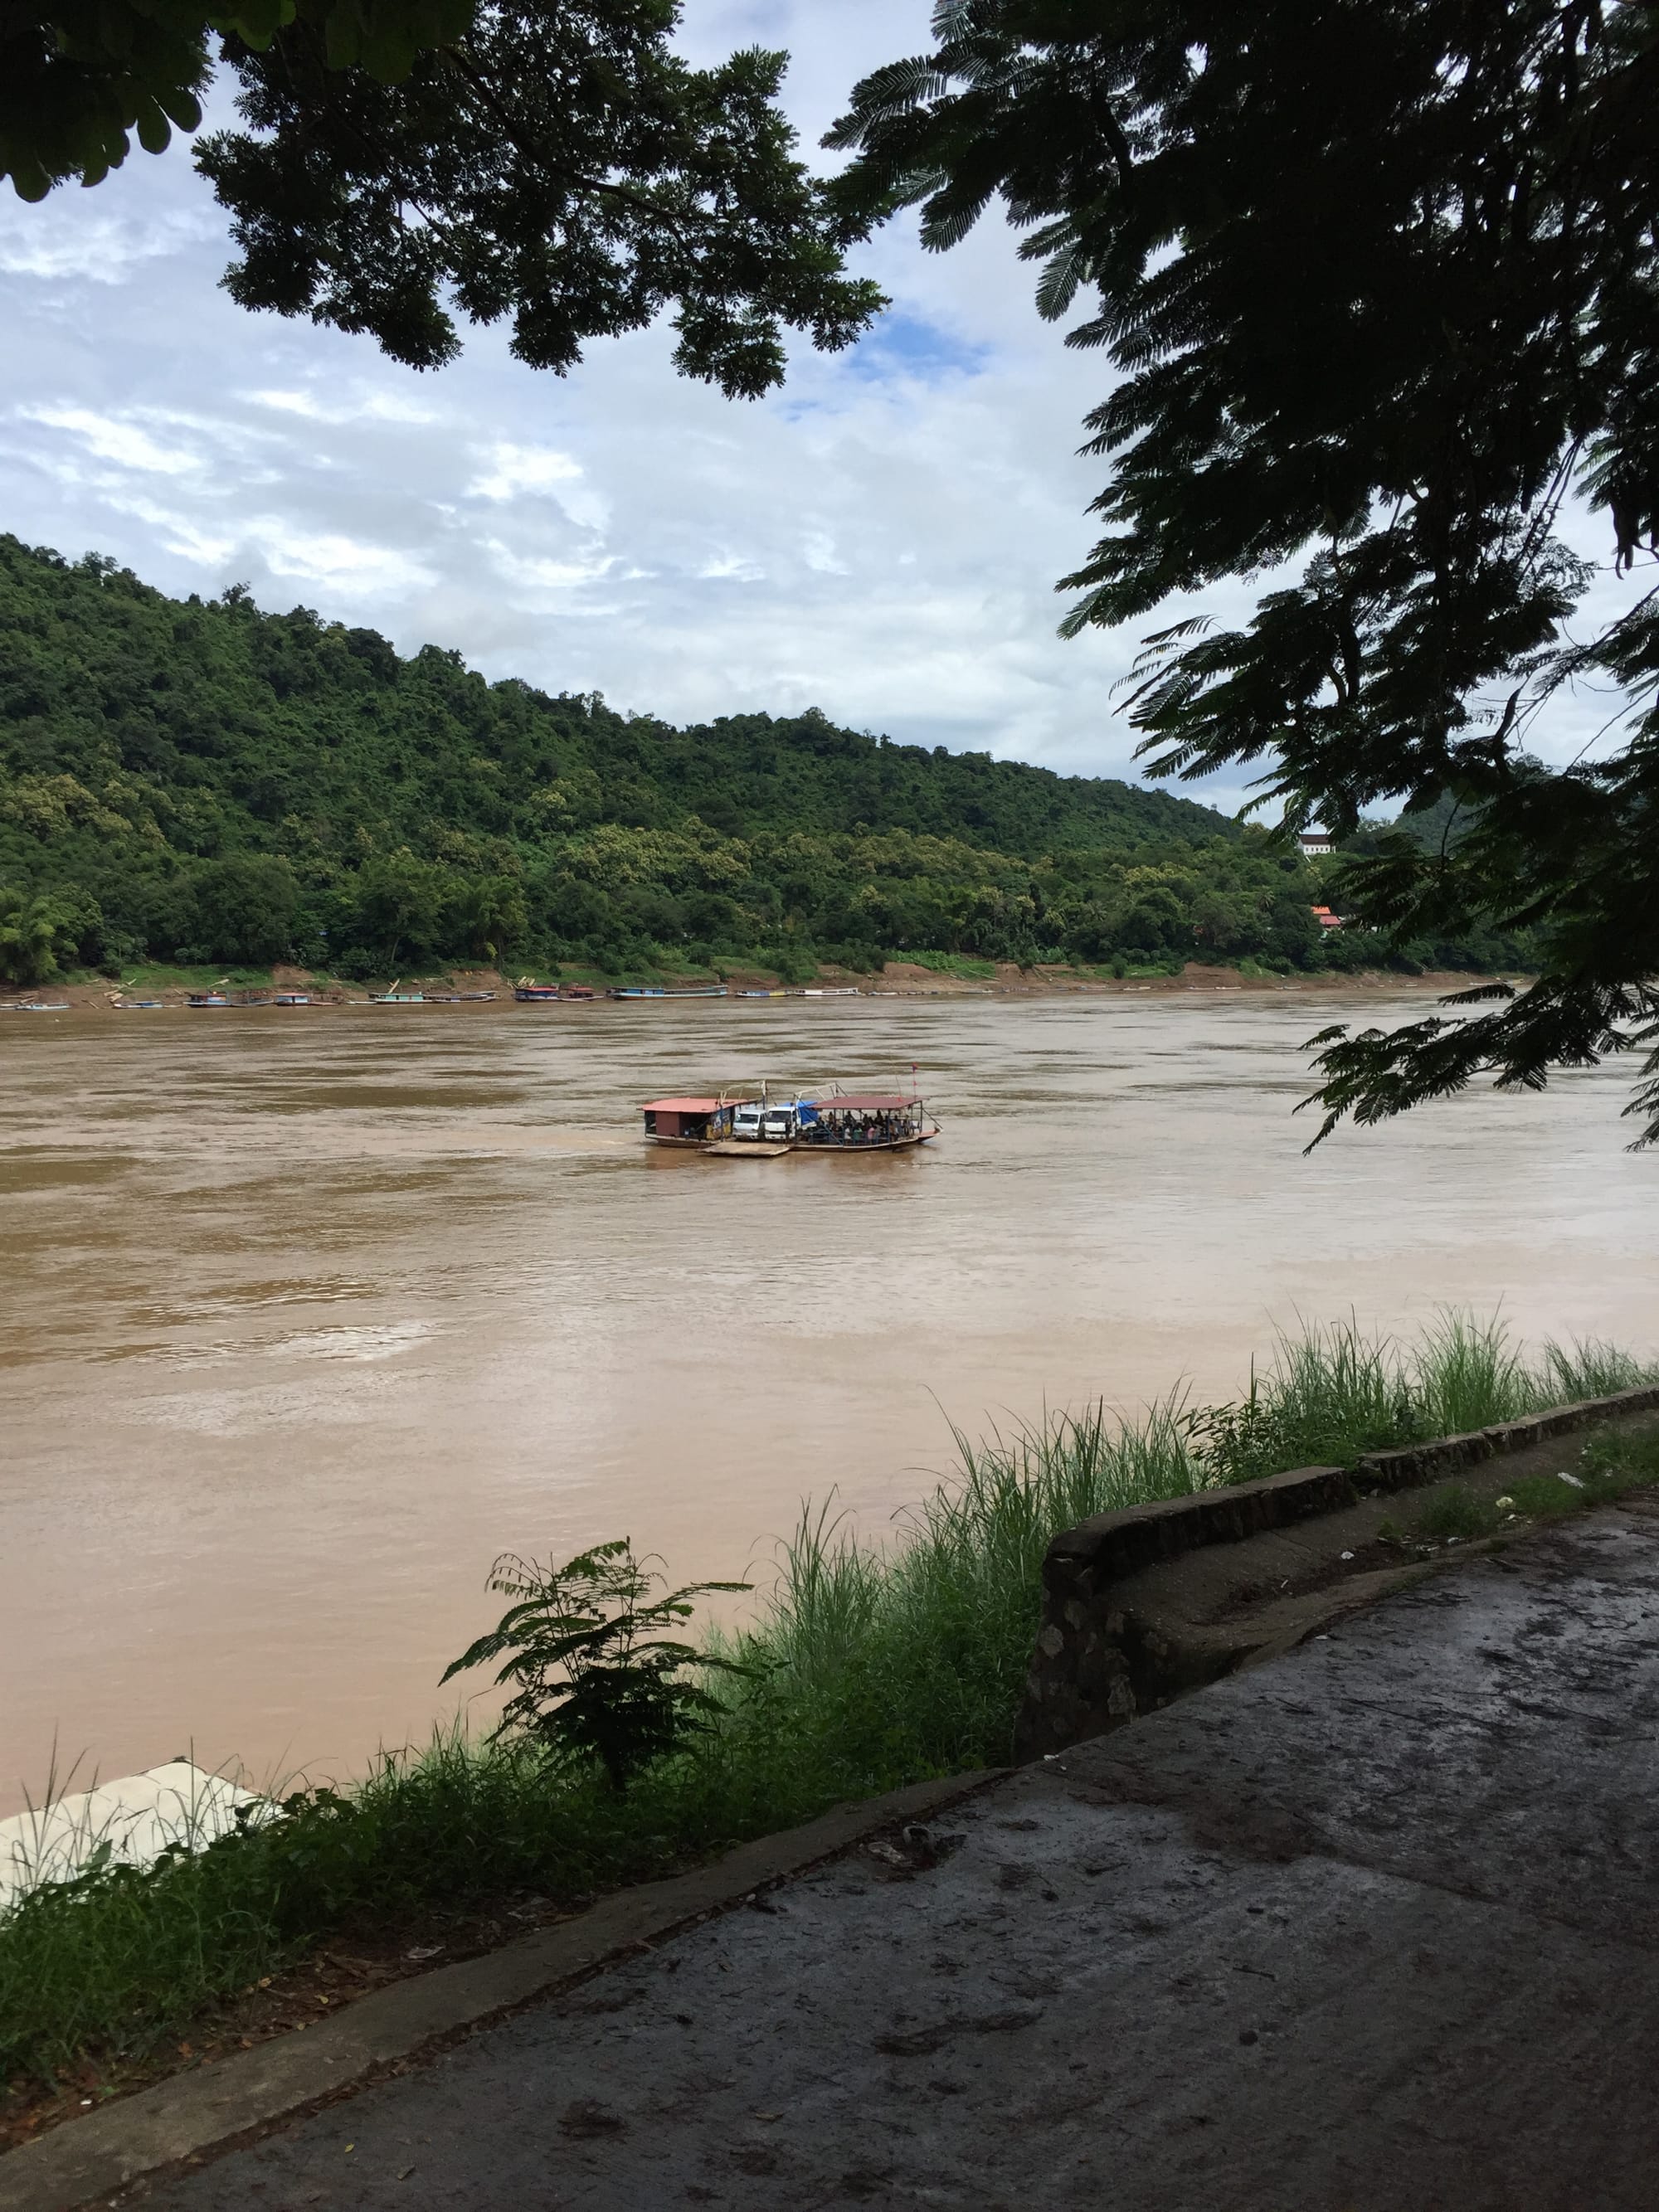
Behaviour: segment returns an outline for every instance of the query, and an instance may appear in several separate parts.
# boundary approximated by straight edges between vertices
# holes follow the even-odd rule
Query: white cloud
[[[499,441],[488,451],[483,468],[465,488],[467,496],[501,503],[509,502],[527,495],[549,495],[572,523],[583,531],[603,532],[611,518],[611,502],[598,489],[585,482],[585,469],[571,454],[555,448]]]
[[[618,565],[615,556],[562,561],[544,557],[523,557],[497,539],[484,541],[484,548],[491,554],[496,572],[509,581],[525,586],[561,590],[610,579]],[[643,572],[629,571],[629,580]]]
[[[198,454],[160,445],[133,420],[103,415],[92,409],[39,403],[21,405],[16,411],[22,419],[65,432],[79,439],[90,455],[123,469],[173,475],[189,474],[202,467]]]
[[[839,575],[847,575],[852,573],[848,564],[838,557],[834,539],[827,532],[811,532],[803,541],[802,556],[808,568],[819,574]]]
[[[0,203],[0,272],[56,285],[76,281],[114,287],[130,283],[143,264],[179,252],[211,236],[218,228],[210,215],[188,206],[167,210],[149,224],[139,225],[104,207],[92,210],[70,193],[60,191],[39,206],[22,204],[9,192]]]
[[[731,552],[723,552],[706,558],[696,572],[698,580],[715,582],[759,582],[764,580],[765,571],[746,556]]]
[[[299,535],[279,518],[259,518],[249,526],[248,538],[263,550],[272,574],[343,588],[351,593],[406,592],[436,580],[426,564],[392,548],[370,544],[340,534]]]
[[[365,390],[351,399],[325,404],[313,391],[301,388],[252,390],[244,395],[250,402],[276,411],[332,425],[373,420],[422,424],[432,424],[441,419],[438,412],[393,392]]]
[[[551,449],[524,447],[504,442],[496,444],[490,452],[486,473],[481,474],[466,488],[470,495],[505,501],[527,492],[544,490],[553,485],[580,479],[583,472],[580,464],[568,455]]]
[[[246,395],[252,402],[272,410],[297,416],[308,420],[328,421],[337,419],[319,404],[313,394],[306,391],[256,390]]]
[[[141,495],[129,492],[118,495],[118,510],[147,525],[155,534],[157,544],[167,552],[197,567],[216,570],[234,554],[237,541],[234,536],[210,533],[192,520]]]

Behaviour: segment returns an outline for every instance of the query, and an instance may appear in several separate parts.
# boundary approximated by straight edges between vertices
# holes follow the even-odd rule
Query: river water
[[[1187,1376],[1199,1391],[1231,1394],[1278,1324],[1346,1313],[1395,1328],[1446,1302],[1503,1308],[1522,1334],[1599,1334],[1659,1346],[1659,1157],[1626,1154],[1626,1069],[1571,1074],[1540,1097],[1480,1092],[1304,1157],[1303,1039],[1328,1019],[1378,1017],[1378,996],[1231,993],[1085,998],[398,1007],[7,1017],[0,1030],[0,1813],[40,1789],[52,1753],[115,1776],[191,1749],[207,1765],[240,1759],[256,1778],[348,1771],[454,1706],[441,1668],[500,1608],[481,1585],[498,1549],[559,1554],[624,1533],[684,1579],[744,1572],[812,1495],[878,1531],[951,1459],[947,1417],[973,1432],[1100,1395],[1130,1406]],[[915,1061],[944,1134],[920,1155],[724,1162],[642,1145],[636,1101],[726,1082],[890,1084]],[[1390,1018],[1426,1010],[1405,995],[1385,1001]]]

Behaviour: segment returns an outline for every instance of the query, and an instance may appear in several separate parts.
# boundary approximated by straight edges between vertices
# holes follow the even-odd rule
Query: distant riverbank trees
[[[1276,838],[1163,793],[841,731],[820,714],[737,716],[691,730],[616,713],[598,698],[486,682],[453,654],[429,647],[404,660],[376,633],[325,623],[305,609],[270,616],[235,590],[215,603],[173,601],[96,556],[75,563],[0,538],[0,975],[25,983],[65,968],[150,960],[265,964],[287,958],[351,976],[477,962],[540,968],[568,962],[612,972],[750,963],[799,978],[825,961],[865,969],[914,951],[1098,965],[1248,960],[1289,971],[1375,965],[1524,965],[1519,940],[1452,941],[1395,952],[1369,933],[1322,930],[1312,913],[1326,878]]]

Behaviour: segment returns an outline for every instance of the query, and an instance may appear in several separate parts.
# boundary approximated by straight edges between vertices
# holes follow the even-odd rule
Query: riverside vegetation
[[[1654,1370],[1608,1344],[1551,1345],[1529,1360],[1499,1323],[1448,1313],[1408,1347],[1340,1323],[1286,1337],[1237,1405],[1196,1408],[1177,1390],[1131,1419],[1097,1404],[977,1444],[957,1431],[957,1467],[882,1546],[855,1538],[825,1505],[805,1510],[750,1622],[701,1646],[710,1663],[678,1676],[693,1694],[668,1698],[656,1632],[682,1621],[687,1591],[655,1602],[629,1548],[617,1547],[552,1574],[517,1564],[496,1576],[518,1603],[456,1666],[510,1652],[525,1723],[481,1737],[452,1724],[420,1748],[382,1752],[354,1784],[293,1789],[276,1818],[143,1872],[97,1863],[76,1881],[39,1887],[0,1916],[0,2075],[21,2091],[70,2067],[128,2065],[326,1938],[416,1923],[422,1911],[517,1896],[579,1903],[599,1889],[656,1877],[748,1838],[906,1782],[1006,1760],[1039,1615],[1041,1559],[1052,1534],[1090,1515],[1301,1463],[1351,1462],[1364,1451],[1483,1425],[1650,1380]],[[592,1675],[573,1705],[583,1664],[619,1656],[644,1685],[643,1723],[602,1744],[606,1686]],[[1659,1445],[1601,1444],[1581,1504],[1659,1477]]]
[[[1162,792],[837,729],[822,714],[736,715],[686,730],[612,710],[596,695],[550,695],[514,679],[493,684],[433,646],[404,659],[376,632],[325,622],[307,609],[264,614],[240,586],[211,602],[173,600],[95,554],[74,562],[0,535],[0,981],[32,985],[61,973],[162,962],[184,969],[290,961],[351,980],[481,961],[626,978],[750,967],[800,981],[824,963],[867,972],[894,954],[937,962],[1060,962],[1141,974],[1198,962],[1255,963],[1271,971],[1526,968],[1529,941],[1489,933],[1395,945],[1374,932],[1322,930],[1311,910],[1334,896],[1328,872],[1267,832]]]

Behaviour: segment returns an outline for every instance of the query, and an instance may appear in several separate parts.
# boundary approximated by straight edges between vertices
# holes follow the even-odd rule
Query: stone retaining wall
[[[1143,1570],[1213,1545],[1234,1544],[1352,1505],[1364,1498],[1414,1487],[1565,1433],[1623,1415],[1659,1408],[1659,1384],[1547,1410],[1522,1419],[1428,1443],[1364,1455],[1352,1468],[1316,1467],[1292,1470],[1259,1480],[1099,1515],[1054,1537],[1044,1559],[1042,1618],[1016,1730],[1016,1759],[1024,1763],[1127,1723],[1138,1711],[1128,1622],[1113,1601],[1115,1589]]]

